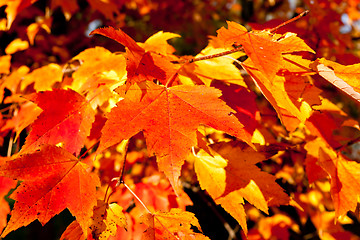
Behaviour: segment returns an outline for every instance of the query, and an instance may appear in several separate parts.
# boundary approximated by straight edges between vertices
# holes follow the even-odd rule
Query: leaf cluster
[[[345,224],[356,226],[359,219],[360,167],[356,148],[360,138],[359,122],[339,102],[358,107],[360,99],[359,81],[360,69],[356,54],[349,60],[343,59],[354,47],[351,40],[332,29],[321,29],[317,45],[300,30],[315,31],[320,27],[314,20],[325,21],[324,1],[317,1],[312,7],[322,7],[306,16],[305,11],[296,18],[275,26],[254,24],[251,31],[235,21],[227,21],[227,27],[220,27],[199,54],[193,56],[179,55],[169,42],[182,36],[171,32],[159,31],[143,41],[137,42],[120,28],[109,26],[95,29],[90,34],[94,40],[103,37],[112,40],[112,52],[99,43],[92,47],[83,42],[85,49],[73,55],[70,48],[64,54],[59,50],[67,48],[65,40],[59,40],[58,55],[50,56],[44,54],[49,46],[55,52],[57,42],[52,31],[53,11],[59,7],[67,20],[72,21],[80,6],[70,1],[51,1],[48,13],[26,26],[26,40],[16,38],[7,45],[0,59],[2,114],[0,129],[2,146],[8,151],[0,160],[0,227],[2,239],[14,231],[37,220],[44,225],[67,208],[75,219],[62,234],[61,239],[207,239],[205,227],[189,209],[195,204],[189,196],[198,193],[226,225],[229,237],[234,239],[240,235],[262,239],[282,239],[312,235],[322,239],[355,238],[357,233],[346,229]],[[87,0],[87,9],[94,9],[113,23],[123,19],[119,7],[132,8],[135,3],[139,15],[158,13],[161,6],[166,10],[179,1],[170,1],[166,4],[125,1],[122,3]],[[4,32],[16,31],[24,23],[16,22],[17,16],[35,6],[37,1],[18,0],[4,3],[6,16],[0,24]],[[243,232],[235,232],[219,212],[218,205],[230,215]],[[3,197],[13,188],[9,197],[15,201],[12,211]],[[349,0],[347,11],[352,20],[358,18]],[[30,66],[18,55],[25,51],[31,57]],[[315,230],[307,233],[306,224],[312,224]],[[326,44],[335,50],[324,54]],[[333,95],[340,95],[340,99],[333,101]],[[333,5],[329,5],[329,12],[335,11]],[[283,211],[281,206],[287,206],[290,211]],[[302,24],[311,23],[306,29]]]

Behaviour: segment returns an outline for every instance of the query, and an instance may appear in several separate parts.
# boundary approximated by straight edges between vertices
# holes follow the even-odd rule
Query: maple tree
[[[358,46],[360,6],[356,1],[305,1],[295,9],[280,1],[268,1],[261,7],[255,4],[256,15],[247,23],[248,5],[224,0],[211,0],[198,3],[191,1],[118,1],[113,0],[61,1],[13,0],[0,2],[3,13],[0,23],[1,37],[0,78],[1,107],[0,140],[3,149],[0,164],[0,238],[9,239],[37,219],[43,226],[68,210],[68,222],[55,238],[70,240],[91,239],[224,239],[209,226],[215,217],[224,228],[228,239],[287,239],[291,238],[338,239],[355,239],[359,237],[360,162],[358,146],[360,140],[359,115],[360,89],[359,84],[360,70]],[[139,31],[147,20],[153,28],[141,32],[141,37],[130,37],[130,32]],[[178,39],[188,39],[193,34],[194,47]],[[178,23],[177,14],[182,14],[184,25]],[[296,16],[287,21],[278,16]],[[271,13],[276,4],[282,7]],[[194,56],[186,55],[190,47]],[[234,13],[242,10],[242,18]],[[273,20],[264,22],[271,15]]]

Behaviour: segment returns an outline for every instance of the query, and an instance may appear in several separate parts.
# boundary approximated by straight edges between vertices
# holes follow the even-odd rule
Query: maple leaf
[[[100,185],[98,177],[87,171],[88,166],[80,161],[69,152],[61,148],[49,145],[44,145],[36,152],[19,156],[19,157],[6,162],[0,166],[0,176],[4,176],[14,178],[23,181],[17,189],[9,196],[16,201],[8,224],[1,236],[4,237],[10,232],[28,224],[37,219],[43,225],[66,208],[74,215],[86,234],[88,219],[91,217],[93,208],[96,204],[96,187]]]
[[[360,164],[354,161],[351,161],[341,154],[336,155],[334,152],[327,150],[329,149],[319,148],[319,164],[327,171],[331,178],[331,193],[334,204],[335,209],[336,217],[343,216],[349,211],[353,211],[354,212],[357,206],[358,202],[357,200],[360,194],[360,185],[359,181],[360,177]]]
[[[196,218],[193,213],[187,212],[177,208],[173,208],[168,212],[164,212],[148,213],[142,216],[143,221],[149,228],[145,232],[143,238],[147,240],[162,239],[209,239],[209,238],[199,233],[194,233],[190,226],[194,226],[201,230],[200,226]]]
[[[311,116],[312,110],[312,106],[321,104],[321,101],[319,97],[321,90],[309,83],[307,76],[313,72],[310,67],[311,61],[304,59],[300,56],[288,54],[282,58],[282,67],[279,71],[272,79],[268,78],[258,69],[256,67],[250,58],[241,64],[243,67],[250,75],[262,93],[271,104],[277,112],[280,119],[287,129],[287,130],[291,131],[295,130],[299,123],[303,123]]]
[[[360,164],[354,161],[352,161],[340,153],[335,152],[332,148],[328,146],[326,142],[320,138],[314,140],[307,143],[305,147],[309,149],[309,153],[318,159],[317,163],[327,172],[330,177],[331,185],[331,195],[333,200],[335,211],[335,217],[344,216],[349,211],[355,211],[358,203],[357,199],[359,195],[360,189],[359,178],[360,180]],[[319,155],[315,156],[316,152]]]
[[[281,121],[289,131],[293,131],[301,121],[303,124],[307,118],[311,115],[311,105],[320,104],[318,99],[319,91],[308,82],[304,75],[308,75],[313,72],[310,66],[311,62],[295,55],[287,54],[289,53],[305,51],[315,53],[312,49],[306,45],[304,41],[291,32],[284,35],[277,34],[273,34],[269,31],[256,31],[248,32],[245,27],[233,22],[228,22],[228,29],[222,28],[218,31],[218,39],[228,46],[234,44],[241,45],[248,57],[241,65],[247,71],[263,94],[276,110]]]
[[[284,35],[277,34],[273,34],[268,31],[254,31],[248,32],[245,27],[237,23],[228,21],[228,29],[222,28],[217,31],[219,39],[227,46],[235,44],[242,46],[245,52],[259,70],[269,79],[273,78],[280,68],[282,59],[282,54],[301,51],[306,51],[315,53],[312,49],[305,44],[303,40],[299,38],[293,33],[288,33]]]
[[[94,239],[105,240],[111,236],[115,236],[118,226],[121,227],[126,228],[126,219],[121,207],[117,203],[113,203],[109,205],[102,200],[98,200],[97,204],[94,208],[94,213],[92,217],[92,223],[90,227],[92,231],[92,235]]]
[[[62,143],[65,149],[72,153],[79,154],[80,150],[83,146],[85,139],[89,135],[92,124],[95,119],[95,112],[83,96],[72,90],[68,90],[54,89],[56,90],[36,93],[26,97],[44,110],[38,117],[32,125],[32,129],[26,139],[25,145],[22,148],[22,153],[30,152],[33,151],[43,144],[52,144],[54,145]]]
[[[100,152],[109,147],[131,137],[137,133],[143,131],[146,139],[149,152],[155,154],[158,162],[159,170],[164,172],[170,181],[175,190],[177,189],[177,181],[180,174],[180,170],[186,156],[190,151],[191,146],[197,145],[196,136],[196,129],[200,124],[204,124],[216,129],[223,131],[239,138],[251,144],[251,136],[243,129],[243,125],[232,114],[233,110],[222,101],[217,98],[221,95],[220,91],[214,88],[203,86],[191,86],[181,85],[168,88],[157,85],[151,82],[143,82],[131,86],[124,95],[124,99],[117,103],[117,107],[113,108],[107,117],[108,119],[103,129],[99,147],[97,151]]]
[[[166,80],[176,73],[178,67],[171,63],[169,58],[165,56],[157,53],[153,53],[150,51],[145,51],[145,49],[141,47],[129,36],[120,29],[115,30],[113,27],[108,27],[104,28],[97,29],[91,32],[90,35],[97,34],[103,35],[116,41],[126,47],[126,53],[127,65],[126,67],[129,83],[141,82],[147,80],[151,81],[155,80],[159,80],[161,83],[166,84]],[[143,44],[147,49],[154,50],[159,49],[148,46],[154,42],[150,38],[150,42]],[[163,43],[164,39],[162,38],[161,42]],[[165,38],[169,36],[165,36]]]
[[[212,146],[227,158],[224,158],[210,148],[211,156],[201,150],[197,153],[194,164],[201,188],[207,191],[217,204],[219,204],[237,220],[246,234],[247,232],[246,216],[243,206],[244,202],[243,198],[264,212],[268,214],[268,205],[275,205],[286,204],[289,202],[289,198],[275,182],[275,177],[260,170],[255,164],[266,159],[263,154],[245,146],[245,144],[234,145],[234,144],[224,143]]]

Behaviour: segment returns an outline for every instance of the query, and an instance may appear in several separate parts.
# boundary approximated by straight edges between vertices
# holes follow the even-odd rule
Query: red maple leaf
[[[0,176],[4,176],[14,178],[23,181],[17,189],[9,196],[16,201],[8,224],[1,236],[5,237],[8,233],[21,227],[26,226],[36,219],[38,219],[42,225],[46,224],[51,218],[58,214],[66,208],[76,217],[85,233],[87,230],[87,224],[92,214],[92,210],[96,203],[96,187],[100,183],[98,177],[92,174],[87,171],[88,166],[75,157],[67,151],[61,148],[49,145],[44,145],[37,151],[33,153],[23,155],[13,160],[7,161],[0,166]]]

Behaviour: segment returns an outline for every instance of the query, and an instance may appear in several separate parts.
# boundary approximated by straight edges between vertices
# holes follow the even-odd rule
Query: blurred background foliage
[[[249,29],[259,30],[273,27],[307,10],[311,10],[307,16],[280,29],[280,33],[295,32],[316,52],[316,56],[308,56],[315,59],[322,57],[343,64],[354,64],[360,62],[360,5],[359,0],[335,1],[318,0],[166,0],[14,0],[0,1],[0,56],[12,54],[11,65],[12,70],[25,65],[30,71],[50,63],[62,64],[70,71],[75,68],[77,63],[70,60],[85,49],[96,46],[102,46],[112,51],[123,51],[122,46],[109,39],[98,36],[89,38],[89,33],[98,27],[109,26],[120,28],[137,41],[142,42],[158,31],[178,33],[183,37],[171,41],[179,55],[197,55],[207,44],[209,39],[216,34],[216,30],[226,25],[226,21],[235,21],[244,25]],[[290,229],[300,217],[292,207],[281,207],[268,218],[260,218],[259,211],[250,206],[247,210],[249,218],[249,230],[257,221],[259,226],[257,230],[268,236],[275,233],[285,239],[296,236],[296,239],[319,239],[314,233],[317,227],[309,220],[299,229]],[[218,227],[225,222],[235,230],[237,223],[220,208],[214,210],[214,206],[208,206],[206,196],[189,191],[188,193],[194,203],[192,211],[196,212],[205,234],[219,240],[219,233],[226,237],[229,231]],[[6,239],[44,239],[57,239],[73,219],[68,211],[64,211],[43,227],[37,222],[22,230],[10,234]],[[299,175],[303,166],[297,165],[296,156],[283,154],[281,167],[271,163],[272,168],[280,168],[283,175]],[[338,103],[342,102],[342,108],[354,117],[358,117],[358,107],[347,101],[334,91],[327,89],[327,83],[320,83],[321,88],[329,90],[323,93]],[[281,185],[289,191],[302,192],[301,187],[305,187],[304,179],[299,177],[295,183],[286,182]],[[7,156],[7,143],[9,137],[7,132],[1,131],[3,143],[0,155]],[[318,204],[312,194],[319,194],[315,189],[304,197],[312,207]],[[346,227],[359,236],[359,225],[356,218],[352,218],[355,223]],[[218,213],[211,218],[207,215],[201,216],[205,212]],[[349,239],[349,235],[341,235],[339,239]],[[270,167],[265,161],[261,168]],[[290,168],[284,168],[288,160]],[[287,213],[290,218],[281,213]],[[327,218],[333,220],[333,215]],[[1,108],[7,107],[2,103]],[[240,237],[238,232],[236,237]]]

